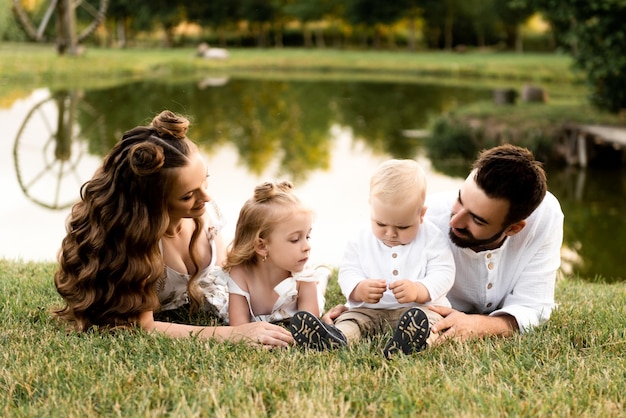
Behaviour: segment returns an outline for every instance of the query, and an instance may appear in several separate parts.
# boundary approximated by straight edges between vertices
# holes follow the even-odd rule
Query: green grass
[[[549,323],[524,336],[449,344],[411,356],[385,361],[380,353],[385,340],[378,339],[335,352],[304,352],[298,349],[262,350],[242,345],[189,339],[175,340],[131,330],[110,334],[66,334],[64,327],[49,315],[49,310],[60,303],[51,280],[56,265],[0,260],[0,314],[3,322],[0,343],[0,412],[1,416],[143,416],[240,416],[244,417],[291,416],[305,417],[366,416],[388,417],[418,415],[475,417],[479,416],[623,416],[624,406],[623,387],[626,375],[626,284],[590,283],[570,277],[558,281],[556,297],[560,305]],[[329,289],[329,304],[341,299],[335,283]]]
[[[69,81],[83,83],[101,83],[120,78],[175,77],[220,72],[251,74],[283,73],[312,74],[319,76],[330,73],[356,76],[437,77],[488,80],[507,80],[569,83],[579,79],[570,69],[571,59],[567,56],[555,54],[524,54],[493,52],[454,53],[438,51],[411,53],[404,51],[358,51],[326,49],[230,49],[230,59],[223,61],[208,61],[194,57],[195,50],[191,48],[165,49],[129,49],[87,48],[84,55],[75,57],[59,56],[52,45],[0,43],[0,80],[33,83],[61,83]]]
[[[427,83],[446,85],[477,86],[483,88],[511,88],[520,89],[523,84],[530,83],[545,86],[552,97],[569,99],[579,103],[585,101],[585,90],[581,82],[581,75],[572,71],[570,56],[540,53],[525,54],[479,51],[464,53],[437,51],[425,51],[414,53],[403,51],[368,51],[321,49],[257,49],[253,48],[230,49],[230,59],[223,61],[209,61],[195,57],[195,50],[191,48],[163,49],[119,49],[88,47],[84,55],[74,57],[58,55],[53,45],[25,43],[0,43],[0,107],[10,107],[16,99],[27,96],[35,88],[45,87],[55,90],[71,88],[102,88],[129,83],[135,80],[157,79],[161,81],[192,81],[209,75],[261,79],[376,81]]]

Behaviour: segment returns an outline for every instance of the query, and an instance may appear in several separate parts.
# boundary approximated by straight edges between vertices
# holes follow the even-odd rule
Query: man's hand
[[[473,321],[471,316],[447,307],[441,306],[429,306],[429,309],[443,316],[444,318],[434,324],[431,328],[431,332],[440,334],[439,338],[434,343],[435,345],[439,344],[448,339],[464,341],[476,335],[476,325]]]
[[[323,322],[327,323],[332,325],[334,323],[334,319],[335,319],[342,313],[348,310],[348,307],[344,305],[336,305],[327,311],[321,318]]]
[[[464,341],[472,338],[483,337],[487,335],[510,336],[518,329],[517,322],[513,316],[506,315],[490,317],[486,315],[472,314],[468,314],[443,306],[429,306],[429,309],[445,317],[436,323],[431,328],[431,332],[440,334],[439,338],[434,342],[435,345],[439,344],[446,340],[451,339],[459,341]]]
[[[351,297],[354,301],[374,304],[379,302],[387,288],[386,280],[382,279],[366,279],[360,282],[359,282],[352,292]]]

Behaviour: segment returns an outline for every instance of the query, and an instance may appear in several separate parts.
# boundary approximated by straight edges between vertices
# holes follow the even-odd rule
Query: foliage
[[[502,143],[512,143],[530,149],[541,162],[558,165],[563,164],[563,156],[555,151],[555,143],[561,137],[563,127],[572,124],[599,124],[616,125],[620,124],[618,117],[599,110],[579,101],[565,98],[556,98],[550,104],[536,103],[526,103],[498,106],[491,102],[482,101],[471,104],[434,118],[430,122],[431,135],[426,141],[427,152],[435,167],[451,175],[461,174],[472,162],[480,150]]]
[[[554,25],[561,41],[569,46],[570,52],[574,57],[576,66],[586,75],[590,91],[590,101],[601,108],[613,112],[618,112],[626,109],[626,44],[626,28],[623,23],[626,19],[626,1],[622,0],[516,0],[517,4],[530,5],[542,11],[550,22]]]
[[[532,9],[512,9],[508,1],[492,0],[475,0],[471,1],[457,0],[423,0],[416,3],[421,7],[424,21],[424,35],[430,48],[444,48],[449,50],[455,47],[462,47],[477,46],[481,47],[494,46],[504,46],[510,49],[516,49],[520,34],[519,30],[522,23],[532,14]]]
[[[22,41],[26,39],[25,33],[18,24],[12,12],[12,0],[0,0],[0,42],[7,41]]]
[[[290,2],[286,4],[284,9],[285,13],[296,18],[301,22],[309,22],[322,20],[326,16],[333,11],[333,0],[300,0],[296,1]]]
[[[384,24],[393,22],[399,19],[403,12],[404,6],[401,2],[391,2],[384,0],[344,0],[346,6],[345,13],[345,17],[348,22],[358,25],[363,25],[367,27],[372,27],[380,23]]]
[[[216,28],[226,25],[238,16],[239,2],[231,0],[232,1],[193,2],[188,5],[188,18],[190,22],[195,22],[205,26]]]
[[[473,129],[466,124],[451,117],[443,117],[436,120],[432,125],[431,133],[426,141],[426,145],[430,159],[436,161],[448,161],[460,160],[465,162],[473,160],[481,149],[489,147],[481,129]]]
[[[623,384],[626,361],[623,355],[626,342],[626,288],[624,283],[587,283],[571,276],[558,282],[556,296],[559,306],[549,323],[525,335],[506,339],[490,338],[462,343],[452,343],[411,356],[387,361],[380,354],[386,338],[373,339],[339,351],[319,353],[297,350],[261,350],[240,344],[218,343],[190,338],[176,340],[132,330],[110,334],[90,333],[86,334],[66,333],[63,326],[51,317],[49,310],[60,303],[51,280],[56,265],[0,260],[0,314],[3,319],[3,334],[0,338],[0,410],[3,416],[250,416],[344,417],[429,415],[440,416],[620,416],[624,408]],[[329,300],[334,302],[338,288],[333,285],[329,288]]]
[[[159,1],[137,4],[128,0],[111,1],[106,17],[118,27],[109,36],[121,34],[119,26],[136,31],[125,36],[136,37],[140,31],[153,32],[165,30],[167,39],[172,37],[171,28],[177,24],[189,22],[196,23],[207,29],[224,44],[227,40],[227,32],[231,35],[228,39],[236,45],[241,45],[244,38],[254,40],[257,46],[270,46],[272,34],[275,47],[282,47],[283,33],[288,24],[291,31],[302,31],[293,46],[312,46],[310,22],[316,24],[316,45],[322,47],[326,45],[322,40],[324,36],[337,38],[333,43],[351,46],[354,39],[359,39],[361,45],[372,40],[377,48],[381,47],[380,38],[384,35],[388,37],[392,46],[396,40],[404,41],[410,26],[420,19],[420,25],[428,29],[430,47],[451,49],[454,45],[481,46],[505,45],[512,49],[519,34],[519,26],[533,11],[510,10],[507,2],[492,0],[447,0],[443,2],[430,0],[401,0],[392,2],[380,0],[343,0],[339,1],[285,0],[213,0],[209,2]]]

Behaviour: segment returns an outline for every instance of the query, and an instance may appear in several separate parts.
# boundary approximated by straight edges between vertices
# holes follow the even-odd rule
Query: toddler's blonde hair
[[[370,198],[375,197],[388,203],[399,204],[417,199],[418,206],[423,206],[425,199],[427,186],[425,172],[416,161],[409,159],[390,159],[380,164],[372,176],[370,182]]]

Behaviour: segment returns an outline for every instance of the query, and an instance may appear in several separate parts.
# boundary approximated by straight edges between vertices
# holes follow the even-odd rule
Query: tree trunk
[[[77,40],[75,16],[75,9],[73,3],[69,0],[62,0],[57,7],[57,51],[61,56],[67,51],[69,55],[77,55]]]
[[[323,28],[317,28],[315,31],[316,46],[319,48],[324,48],[326,47],[324,37],[324,32]]]
[[[388,43],[388,48],[391,50],[395,50],[397,47],[396,41],[395,34],[392,28],[390,27],[388,27],[387,39]]]
[[[379,50],[381,46],[381,35],[378,27],[377,24],[374,28],[373,32],[373,45],[376,50]]]
[[[312,33],[307,24],[305,23],[303,26],[303,33],[304,47],[307,48],[311,48],[313,44],[312,37]]]
[[[515,51],[518,53],[524,53],[523,36],[520,30],[518,28],[515,33]]]
[[[221,26],[214,29],[217,35],[218,39],[218,43],[220,47],[224,48],[228,45],[225,44],[227,43],[226,38],[226,33],[225,29]]]
[[[274,28],[275,30],[274,34],[274,38],[275,48],[283,48],[283,37],[282,26],[280,23],[276,23]]]
[[[415,19],[411,16],[409,19],[409,36],[408,38],[407,49],[412,52],[416,51],[416,28]]]
[[[125,20],[124,18],[120,18],[115,21],[116,25],[117,47],[122,49],[126,47],[126,35]]]
[[[453,46],[453,15],[451,11],[449,11],[446,16],[444,27],[444,46],[446,50],[452,50]]]

